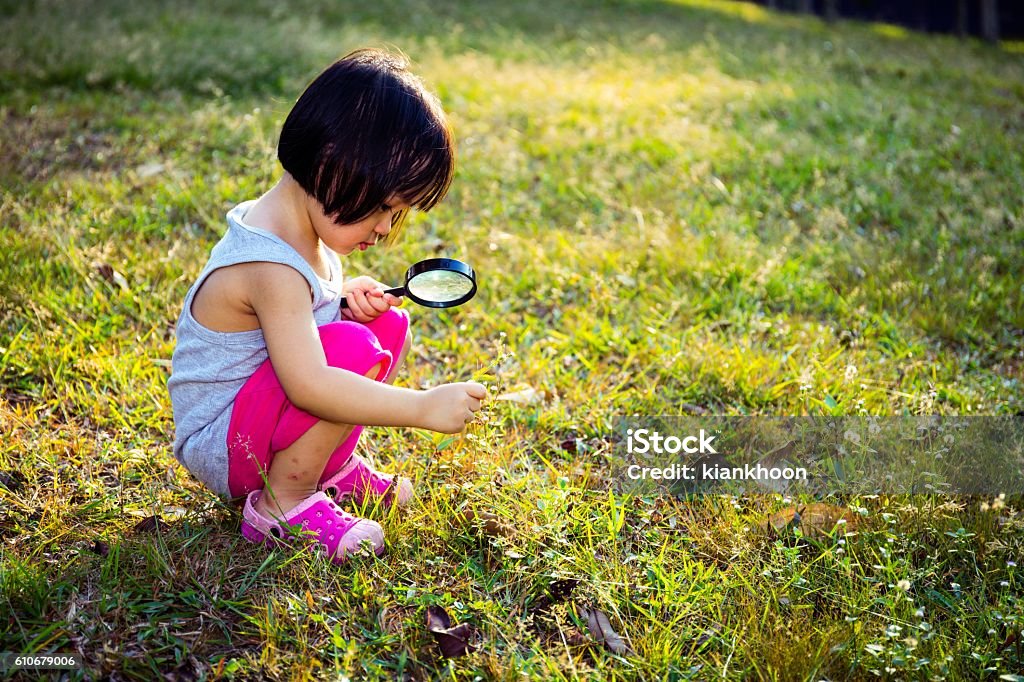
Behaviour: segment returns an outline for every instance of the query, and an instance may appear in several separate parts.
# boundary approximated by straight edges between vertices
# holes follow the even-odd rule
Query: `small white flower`
[[[897,586],[900,590],[907,591],[911,590],[911,584],[909,580],[904,579],[897,582]]]
[[[1007,567],[1015,567],[1017,566],[1016,562],[1010,560],[1006,562]]]

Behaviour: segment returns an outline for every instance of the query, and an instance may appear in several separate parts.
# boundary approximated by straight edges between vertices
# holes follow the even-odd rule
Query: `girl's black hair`
[[[393,193],[420,210],[427,211],[439,202],[448,191],[454,172],[454,141],[440,103],[408,69],[408,61],[402,56],[371,48],[351,52],[324,70],[304,91],[285,120],[278,145],[278,158],[284,168],[338,225],[360,221],[379,209]],[[404,221],[406,210],[394,215],[388,241],[394,241]]]

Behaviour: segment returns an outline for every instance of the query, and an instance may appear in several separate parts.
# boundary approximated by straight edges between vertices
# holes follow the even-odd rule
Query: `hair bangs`
[[[333,64],[307,88],[286,120],[279,145],[279,159],[300,185],[322,205],[325,214],[339,224],[353,224],[371,215],[396,194],[408,205],[427,212],[445,196],[454,177],[455,154],[453,137],[440,103],[407,68],[405,59],[376,50],[360,50]],[[406,218],[407,209],[395,213],[387,242],[393,242]]]

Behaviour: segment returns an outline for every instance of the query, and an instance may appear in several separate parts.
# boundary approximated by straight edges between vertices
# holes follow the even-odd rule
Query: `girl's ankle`
[[[264,517],[284,520],[293,509],[317,491],[315,490],[305,493],[291,494],[279,493],[271,494],[264,490],[259,496],[254,505],[255,510]]]

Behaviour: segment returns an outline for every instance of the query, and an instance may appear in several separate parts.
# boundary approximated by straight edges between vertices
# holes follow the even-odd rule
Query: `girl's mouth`
[[[369,247],[374,245],[367,242],[362,242],[358,244],[358,248],[362,251],[364,251]]]

